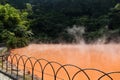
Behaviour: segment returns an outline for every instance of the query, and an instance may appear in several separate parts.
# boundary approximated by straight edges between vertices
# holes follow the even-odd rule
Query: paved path
[[[7,47],[0,47],[0,51],[1,50],[5,48]]]

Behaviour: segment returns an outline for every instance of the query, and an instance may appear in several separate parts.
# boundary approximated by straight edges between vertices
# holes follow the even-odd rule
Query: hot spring
[[[82,44],[77,44],[79,45],[73,44],[30,44],[29,46],[22,48],[15,49],[11,50],[11,53],[14,54],[26,55],[30,57],[32,57],[31,56],[39,59],[42,58],[50,61],[54,61],[63,64],[72,64],[77,66],[81,68],[91,68],[98,69],[102,71],[107,72],[120,71],[120,45],[118,44],[88,44],[90,45]],[[91,80],[96,80],[97,78],[95,77],[101,75],[95,71],[91,72],[88,71],[89,75],[91,75]],[[118,75],[113,75],[114,79],[116,80],[120,79],[120,74]],[[80,77],[79,78],[75,80],[87,80],[87,79]],[[46,73],[50,74],[51,71],[48,68],[48,71]],[[63,76],[62,73],[60,76],[63,78],[65,76],[63,72]],[[44,80],[52,80],[51,78],[47,78]],[[105,78],[101,80],[111,80],[106,78]],[[71,70],[70,73],[71,73],[75,70]],[[36,71],[36,75],[40,75],[37,73]],[[69,80],[65,78],[64,78],[64,80]]]

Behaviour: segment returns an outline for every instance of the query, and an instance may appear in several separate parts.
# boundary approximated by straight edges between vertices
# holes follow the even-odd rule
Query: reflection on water
[[[54,61],[58,62],[62,64],[73,64],[79,66],[81,68],[95,68],[103,71],[106,72],[119,71],[120,69],[120,48],[119,44],[109,44],[103,45],[105,44],[88,45],[83,45],[85,44],[79,45],[74,45],[70,44],[72,45],[60,44],[32,44],[24,48],[15,49],[11,51],[13,53],[35,57],[38,58],[42,58],[46,59],[50,61]],[[96,76],[98,75],[92,74],[92,73],[88,71],[89,74],[91,74],[91,76]],[[51,80],[50,78],[47,80]],[[84,79],[80,78],[83,80],[86,80]],[[70,72],[71,73],[74,71]],[[106,80],[108,79],[103,79]],[[63,76],[62,74],[61,76]]]

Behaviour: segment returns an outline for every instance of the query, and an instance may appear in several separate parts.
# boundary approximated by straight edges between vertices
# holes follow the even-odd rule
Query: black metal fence
[[[91,68],[84,68],[84,69],[77,66],[71,64],[67,64],[63,65],[57,62],[45,60],[46,59],[37,59],[33,57],[29,57],[24,55],[12,54],[8,54],[10,55],[4,55],[0,56],[1,62],[1,69],[4,70],[10,74],[8,75],[13,75],[16,79],[17,80],[120,80],[120,71],[106,73],[100,70]]]

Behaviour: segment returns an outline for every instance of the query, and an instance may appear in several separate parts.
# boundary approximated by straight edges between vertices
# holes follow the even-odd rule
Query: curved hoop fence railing
[[[71,64],[67,64],[63,65],[57,62],[45,60],[46,59],[37,59],[33,57],[28,57],[24,55],[12,54],[8,54],[10,55],[4,55],[0,56],[1,62],[1,69],[8,73],[10,74],[8,75],[13,75],[16,79],[17,80],[120,80],[120,71],[106,73],[106,72],[97,69],[89,68],[84,68],[84,69],[77,66]]]

